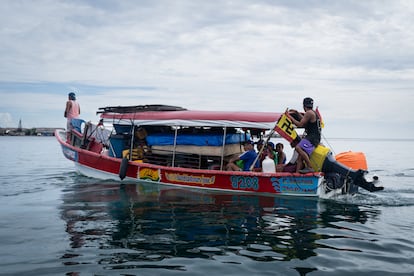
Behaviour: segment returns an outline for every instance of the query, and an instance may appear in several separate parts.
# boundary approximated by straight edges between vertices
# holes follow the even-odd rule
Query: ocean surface
[[[361,192],[353,196],[341,196],[327,200],[292,197],[264,197],[168,188],[160,185],[121,185],[117,182],[106,182],[77,175],[72,163],[64,158],[55,137],[0,137],[0,164],[0,275],[240,275],[414,275],[414,140],[331,139],[326,141],[336,154],[345,151],[363,151],[366,155],[371,175],[377,175],[385,190],[377,193]]]

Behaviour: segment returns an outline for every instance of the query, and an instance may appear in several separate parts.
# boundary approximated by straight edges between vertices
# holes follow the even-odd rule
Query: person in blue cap
[[[257,155],[256,151],[254,149],[254,142],[250,140],[243,142],[244,150],[244,152],[240,155],[234,157],[230,159],[226,167],[227,171],[250,171],[250,168],[256,159]],[[235,163],[240,160],[243,161],[243,167],[241,168]],[[258,162],[256,162],[255,167],[258,167]]]
[[[76,100],[76,96],[74,92],[70,92],[68,95],[68,101],[66,102],[66,106],[64,114],[64,117],[67,118],[67,137],[68,141],[70,138],[70,134],[73,128],[71,121],[75,118],[78,118],[80,114],[80,108],[79,104]]]

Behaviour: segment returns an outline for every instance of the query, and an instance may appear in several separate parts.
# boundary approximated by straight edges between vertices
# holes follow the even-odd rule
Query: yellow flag
[[[275,128],[275,131],[281,135],[284,138],[291,143],[296,140],[300,139],[294,127],[294,125],[292,121],[285,115],[287,114],[282,114],[282,115],[279,119]]]

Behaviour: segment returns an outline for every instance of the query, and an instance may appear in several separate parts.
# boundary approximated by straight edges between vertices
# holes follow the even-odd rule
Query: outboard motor
[[[315,171],[320,171],[325,173],[325,178],[327,182],[329,188],[336,189],[340,188],[346,181],[365,189],[371,192],[379,191],[385,189],[382,187],[377,187],[374,185],[374,181],[367,181],[364,176],[368,171],[361,169],[355,170],[337,161],[330,150],[328,148],[321,145],[318,145],[313,152],[310,157],[311,162],[312,166]],[[349,192],[354,194],[354,192],[351,185]],[[339,186],[337,177],[335,174],[340,176]],[[366,165],[362,167],[366,167]]]
[[[337,173],[342,176],[351,179],[353,184],[358,186],[371,192],[379,191],[385,189],[382,187],[378,187],[374,185],[374,182],[368,181],[364,177],[367,171],[361,169],[355,170],[351,169],[340,163],[334,158],[331,151],[326,157],[323,163],[322,170],[325,174],[332,173]]]

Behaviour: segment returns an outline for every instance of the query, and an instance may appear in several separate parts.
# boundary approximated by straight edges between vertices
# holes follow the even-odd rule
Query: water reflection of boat
[[[305,259],[316,255],[315,250],[320,246],[317,241],[325,238],[323,234],[318,234],[317,229],[337,220],[339,216],[347,219],[351,222],[366,223],[370,211],[362,210],[357,206],[347,204],[346,207],[336,202],[315,200],[311,198],[279,197],[267,197],[248,195],[226,194],[216,192],[196,191],[150,184],[125,185],[97,183],[74,186],[72,191],[66,193],[63,199],[62,216],[66,222],[72,248],[95,248],[99,250],[106,250],[100,262],[121,267],[135,266],[137,262],[158,261],[170,258],[209,258],[216,255],[223,255],[225,252],[259,261]],[[79,257],[72,253],[71,261]]]

